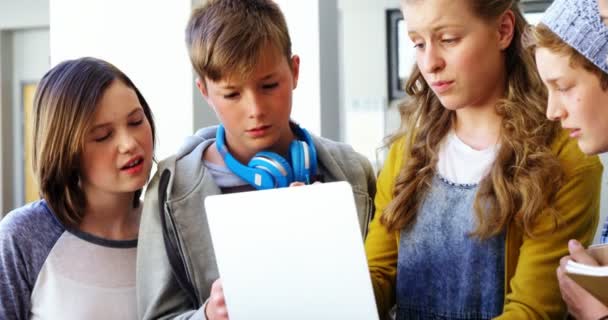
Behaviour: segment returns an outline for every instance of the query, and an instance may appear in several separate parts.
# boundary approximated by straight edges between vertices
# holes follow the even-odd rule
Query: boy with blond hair
[[[365,235],[372,210],[376,179],[369,161],[349,146],[311,135],[291,120],[292,94],[298,83],[300,57],[291,53],[291,42],[284,17],[277,5],[269,0],[212,0],[192,12],[186,31],[186,40],[191,61],[197,75],[196,84],[203,97],[215,112],[220,122],[220,126],[200,129],[175,155],[159,163],[158,170],[147,191],[140,229],[137,269],[139,318],[148,319],[228,319],[229,312],[226,308],[208,227],[203,201],[208,195],[273,188],[319,181],[347,181],[352,185],[362,234]]]

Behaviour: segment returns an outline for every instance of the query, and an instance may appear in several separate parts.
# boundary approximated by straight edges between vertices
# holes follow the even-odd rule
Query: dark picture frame
[[[407,79],[399,74],[400,67],[402,62],[399,50],[400,44],[399,29],[404,27],[403,15],[399,9],[386,9],[387,52],[388,89],[388,96],[389,100],[396,100],[405,97],[404,84]]]

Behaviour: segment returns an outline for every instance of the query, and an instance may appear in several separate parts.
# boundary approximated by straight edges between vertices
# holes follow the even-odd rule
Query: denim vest
[[[455,184],[438,175],[433,178],[432,184],[420,208],[414,224],[400,232],[396,289],[397,319],[489,319],[502,314],[504,294],[504,257],[505,237],[504,233],[483,241],[467,235],[476,228],[476,220],[473,207],[478,185]]]

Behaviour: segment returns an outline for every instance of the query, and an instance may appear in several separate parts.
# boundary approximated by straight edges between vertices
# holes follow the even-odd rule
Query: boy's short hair
[[[192,65],[201,80],[208,78],[213,81],[217,81],[227,76],[237,75],[243,78],[249,78],[263,51],[269,45],[273,47],[290,61],[291,55],[291,42],[285,18],[277,4],[269,0],[211,0],[193,11],[186,28],[186,41]]]
[[[569,57],[570,62],[570,66],[574,68],[581,67],[595,75],[600,82],[601,88],[604,90],[608,89],[608,73],[605,72],[574,48],[565,42],[543,23],[539,23],[537,26],[529,29],[526,36],[531,50],[535,50],[537,48],[546,48],[553,52],[559,53]]]

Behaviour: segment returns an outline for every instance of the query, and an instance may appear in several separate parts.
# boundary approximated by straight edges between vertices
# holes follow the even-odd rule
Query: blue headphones
[[[253,186],[257,189],[266,189],[286,187],[291,183],[295,181],[304,182],[309,185],[317,172],[317,155],[312,138],[308,132],[292,122],[291,127],[297,138],[289,145],[291,162],[276,153],[268,151],[262,151],[256,154],[249,162],[247,166],[243,165],[230,154],[225,143],[225,130],[222,124],[219,126],[216,133],[216,145],[218,150],[222,156],[226,165],[233,173]]]

